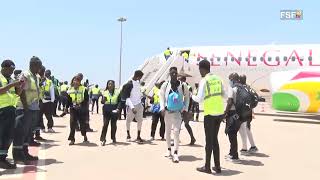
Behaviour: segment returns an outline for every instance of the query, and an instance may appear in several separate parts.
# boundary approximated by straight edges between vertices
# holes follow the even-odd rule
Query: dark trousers
[[[46,102],[48,103],[41,103],[40,106],[40,127],[41,129],[45,129],[43,118],[43,116],[44,114],[46,118],[48,122],[47,121],[47,125],[48,129],[52,129],[54,125],[53,117],[53,113],[54,103],[50,102]]]
[[[13,148],[22,149],[22,146],[28,146],[30,141],[31,141],[33,136],[33,132],[36,130],[39,123],[40,112],[37,110],[29,110],[17,109],[16,111],[15,126],[14,133]]]
[[[58,100],[57,98],[54,102],[53,113],[54,116],[57,116],[57,108],[58,104]]]
[[[86,135],[87,126],[86,121],[86,117],[84,112],[82,108],[76,108],[72,107],[71,109],[70,107],[70,132],[68,140],[74,141],[75,140],[75,136],[76,126],[77,128],[79,122],[80,126],[81,135],[85,137]]]
[[[183,118],[183,121],[187,130],[189,134],[191,139],[194,139],[194,137],[192,129],[189,123],[190,120],[189,119]]]
[[[199,119],[199,115],[200,111],[199,107],[199,103],[195,102],[193,102],[192,111],[194,113],[196,113],[196,118],[197,122]]]
[[[165,132],[165,124],[164,117],[161,116],[161,113],[153,113],[152,118],[151,133],[151,137],[153,137],[154,139],[156,130],[159,120],[160,120],[160,129],[159,133],[161,138],[164,138]]]
[[[121,106],[119,111],[119,115],[118,119],[123,119],[121,118],[122,112],[123,110],[124,115],[124,119],[126,119],[126,106],[125,101],[121,101]]]
[[[98,99],[94,98],[92,100],[92,114],[93,112],[95,104],[96,106],[97,113],[99,113],[99,104]]]
[[[107,130],[109,125],[110,120],[111,122],[111,138],[112,140],[116,140],[116,136],[117,124],[118,114],[107,111],[104,111],[103,114],[103,122],[104,122],[100,139],[100,141],[105,141],[106,139]]]
[[[239,158],[238,153],[238,146],[237,135],[241,125],[241,121],[240,120],[238,116],[238,118],[234,118],[236,114],[236,112],[231,110],[227,117],[226,128],[226,132],[229,138],[230,144],[230,150],[229,155],[233,156],[232,157],[232,159],[237,159]]]
[[[59,96],[58,99],[58,110],[63,110],[61,109],[62,101],[62,96]]]
[[[206,156],[206,160],[205,164],[206,168],[211,168],[211,156],[213,152],[215,167],[220,168],[220,151],[218,137],[219,130],[220,126],[223,116],[214,116],[206,115],[204,118],[204,124],[205,136],[206,144],[205,148]]]
[[[4,160],[7,156],[8,151],[11,144],[13,140],[14,133],[15,117],[15,111],[16,109],[12,106],[8,107],[2,108],[0,110],[0,160]]]

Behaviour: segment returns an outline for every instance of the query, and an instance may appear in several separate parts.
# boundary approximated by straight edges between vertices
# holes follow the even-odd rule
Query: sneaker
[[[101,145],[104,146],[106,145],[106,141],[104,140],[105,141],[101,141]]]
[[[148,140],[150,141],[154,141],[155,139],[156,138],[152,137]]]
[[[254,153],[258,152],[258,149],[255,145],[253,148],[252,146],[249,150],[250,153]]]
[[[129,136],[128,135],[126,141],[129,142],[131,142],[131,137]]]
[[[16,164],[11,164],[8,160],[4,159],[6,160],[1,160],[0,163],[0,168],[3,169],[16,169],[17,168]]]
[[[245,149],[241,149],[240,152],[242,155],[245,154],[249,153],[247,152],[249,151]]]
[[[116,144],[117,143],[116,139],[113,139],[113,144]]]
[[[171,150],[167,150],[167,153],[166,151],[165,157],[169,158],[173,157],[172,156]]]
[[[42,134],[43,133],[46,133],[46,129],[41,129]]]
[[[188,145],[194,145],[196,141],[196,139],[194,138],[192,138],[190,144]]]
[[[40,141],[46,141],[46,139],[45,139],[40,136],[36,136],[35,139],[35,140]]]
[[[214,167],[212,167],[212,170],[216,172],[214,173],[220,174],[221,172],[221,168],[219,167],[220,168]]]
[[[83,142],[84,143],[88,143],[89,142],[87,136],[85,136]]]
[[[49,130],[48,128],[48,133],[55,133],[55,132],[51,127]]]
[[[201,167],[196,169],[196,170],[203,173],[211,174],[212,172],[210,168],[206,168],[205,166]]]
[[[37,161],[40,159],[36,156],[33,156],[28,153],[26,153],[25,156],[26,160],[29,161]]]
[[[165,141],[166,140],[163,136],[161,139],[161,141]]]
[[[136,140],[137,143],[141,144],[145,141],[140,137],[138,137]]]
[[[232,157],[232,156],[228,154],[228,155],[225,156],[225,159],[231,159]]]
[[[178,154],[174,154],[173,157],[173,162],[175,163],[179,163],[179,159]]]
[[[94,130],[90,128],[89,128],[85,131],[90,132],[94,132]]]
[[[71,140],[69,144],[70,146],[75,144],[75,141],[73,140]]]

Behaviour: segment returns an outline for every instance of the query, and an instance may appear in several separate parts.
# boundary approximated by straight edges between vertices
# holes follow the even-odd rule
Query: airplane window
[[[309,56],[308,59],[310,61],[312,61],[312,56]]]
[[[204,57],[204,60],[207,60],[207,57]]]
[[[238,57],[238,60],[241,61],[242,61],[242,57]]]
[[[262,57],[260,57],[260,61],[263,61],[265,59]]]
[[[257,57],[253,57],[253,61],[256,61]]]
[[[271,61],[273,59],[270,57],[268,57],[268,61]]]
[[[219,57],[217,57],[217,61],[220,61],[222,59]]]
[[[304,61],[304,57],[300,57],[300,60],[303,61]]]
[[[224,57],[224,61],[227,61],[228,57]]]
[[[232,56],[231,61],[234,61],[234,57],[233,58]]]
[[[214,59],[215,58],[210,58],[210,61],[213,61]]]
[[[284,56],[284,61],[287,61],[288,60],[287,56]]]
[[[291,57],[292,61],[296,61],[295,60],[296,57],[292,57],[292,59]]]
[[[247,57],[245,58],[248,63],[249,59],[249,58]]]
[[[276,61],[279,61],[280,59],[280,57],[278,55],[276,58]]]

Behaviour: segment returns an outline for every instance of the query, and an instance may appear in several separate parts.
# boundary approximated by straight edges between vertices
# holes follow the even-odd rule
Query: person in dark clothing
[[[95,85],[95,87],[91,89],[90,93],[91,101],[92,99],[92,104],[91,111],[93,115],[95,105],[96,107],[97,114],[99,114],[99,99],[101,95],[101,93],[98,85]]]
[[[190,140],[191,138],[189,145],[194,145],[196,141],[195,137],[194,137],[192,129],[189,123],[190,119],[186,116],[184,116],[183,121],[188,132],[190,136]],[[182,76],[179,80],[187,84],[188,88],[189,89],[185,89],[191,92],[189,93],[192,94],[192,90],[191,85],[190,87],[186,81],[186,77]],[[190,95],[190,97],[188,111],[189,112],[191,111],[192,103],[192,99]]]
[[[230,85],[228,92],[228,96],[227,105],[225,112],[226,118],[226,128],[225,133],[228,135],[230,143],[230,151],[228,155],[227,154],[227,159],[235,163],[239,163],[238,147],[237,134],[240,128],[241,122],[240,116],[238,115],[236,111],[235,102],[237,101],[236,96],[238,88],[236,87],[237,83],[240,83],[239,79],[239,75],[237,73],[233,73],[229,75]]]
[[[80,125],[80,129],[81,133],[84,138],[84,143],[88,143],[88,139],[86,135],[87,130],[86,117],[84,112],[87,112],[84,110],[84,106],[82,106],[82,103],[89,100],[89,98],[87,90],[84,86],[81,85],[81,81],[79,76],[77,76],[73,78],[73,85],[68,92],[69,97],[68,98],[68,103],[70,107],[70,132],[68,140],[70,140],[70,144],[68,145],[74,145],[75,143],[75,133],[77,125],[78,124]]]
[[[110,122],[111,120],[111,138],[113,141],[113,143],[116,143],[116,137],[117,123],[119,107],[121,106],[121,102],[120,93],[119,91],[115,89],[115,83],[113,80],[109,80],[107,83],[106,89],[105,90],[102,94],[102,99],[101,103],[104,104],[103,107],[103,122],[104,122],[100,139],[102,147],[103,146],[105,146],[106,142],[106,138],[107,130]]]
[[[149,94],[148,97],[152,103],[152,116],[151,135],[151,139],[149,140],[153,141],[155,138],[155,134],[158,122],[159,122],[160,119],[161,126],[160,124],[160,129],[159,133],[161,138],[161,140],[165,140],[164,136],[165,134],[165,126],[164,117],[161,115],[160,110],[160,96],[159,98],[160,93],[160,89],[162,85],[165,82],[160,82],[162,83],[156,83],[155,87],[152,90]]]
[[[127,113],[126,100],[122,98],[121,99],[121,103],[118,115],[118,119],[120,119],[121,121],[122,117],[122,113],[123,111],[124,119],[126,119]],[[121,95],[123,90],[123,88],[120,92]]]
[[[199,103],[194,101],[192,101],[192,109],[193,117],[195,113],[196,115],[196,121],[199,122],[199,116],[200,112]],[[194,92],[193,95],[197,95],[198,87],[199,89],[199,85],[197,82],[195,85],[195,90],[192,92]]]

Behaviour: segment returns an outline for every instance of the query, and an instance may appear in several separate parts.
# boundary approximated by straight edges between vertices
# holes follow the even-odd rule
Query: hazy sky
[[[247,45],[264,44],[320,43],[320,15],[319,11],[320,1],[268,0],[217,1],[213,0],[182,1],[163,0],[159,1],[141,0],[119,0],[115,1],[97,0],[56,0],[52,1],[36,0],[1,0],[0,5],[0,59],[11,58],[16,62],[17,68],[26,69],[31,56],[35,55],[40,57],[47,68],[51,69],[55,76],[62,80],[70,80],[71,76],[78,72],[82,72],[90,79],[91,83],[98,83],[104,86],[109,78],[118,81],[120,26],[117,17],[124,16],[129,19],[124,25],[123,78],[125,81],[138,66],[142,64],[146,58],[162,52],[167,47],[181,47],[201,45],[238,45],[243,44]],[[280,21],[280,13],[281,9],[302,9],[304,14],[304,21]]]

